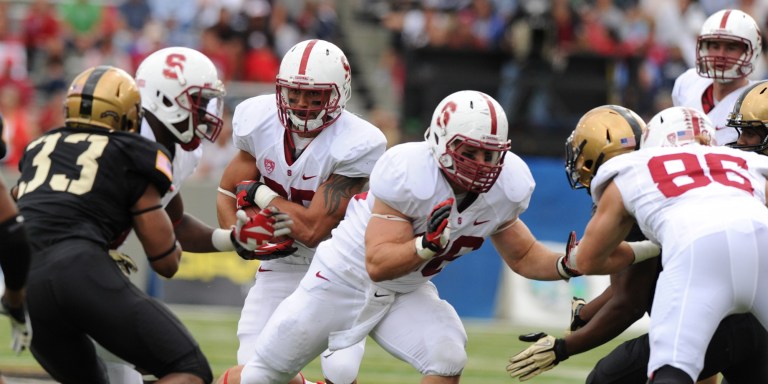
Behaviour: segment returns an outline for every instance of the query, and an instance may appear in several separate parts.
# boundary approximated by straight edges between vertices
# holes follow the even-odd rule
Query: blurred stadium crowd
[[[768,28],[768,0],[150,0],[5,0],[0,3],[0,111],[8,124],[2,135],[11,149],[2,161],[6,169],[15,170],[24,145],[45,131],[62,125],[61,104],[66,85],[83,69],[100,64],[116,65],[132,73],[146,55],[164,46],[181,45],[196,48],[210,57],[219,68],[221,77],[229,82],[273,82],[282,56],[291,45],[313,36],[337,43],[352,57],[356,55],[350,41],[355,31],[341,30],[340,7],[352,7],[356,22],[380,27],[391,36],[375,62],[353,61],[352,65],[374,66],[377,76],[392,85],[393,97],[400,105],[392,111],[381,111],[374,101],[363,102],[371,120],[387,132],[391,141],[410,139],[423,130],[424,122],[419,121],[411,133],[402,112],[409,81],[418,76],[405,58],[411,52],[424,49],[457,52],[458,61],[468,53],[495,53],[502,59],[492,75],[495,96],[506,110],[513,130],[544,130],[558,134],[572,130],[572,119],[581,115],[583,106],[567,109],[568,100],[580,99],[579,90],[589,88],[576,72],[566,70],[578,58],[598,58],[609,63],[599,75],[607,78],[606,85],[598,89],[600,104],[613,103],[627,106],[647,118],[671,104],[669,96],[675,77],[694,64],[696,35],[707,16],[722,8],[738,8],[750,14],[764,30]],[[231,157],[228,131],[206,154],[201,173],[213,172]],[[766,66],[764,61],[751,76],[756,79],[766,78]],[[359,76],[352,83],[359,88],[365,81]],[[574,80],[573,86],[563,86],[563,79]]]

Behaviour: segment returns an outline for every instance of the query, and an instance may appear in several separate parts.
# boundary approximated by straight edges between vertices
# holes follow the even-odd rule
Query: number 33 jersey
[[[105,246],[132,224],[131,209],[150,184],[154,185],[162,196],[170,188],[172,180],[172,167],[167,150],[161,145],[133,133],[111,132],[101,128],[87,129],[60,128],[49,132],[30,143],[27,147],[19,165],[21,174],[18,183],[18,206],[26,221],[25,225],[30,237],[37,246],[45,247],[69,238],[84,238]]]
[[[646,237],[666,247],[676,244],[685,244],[700,236],[721,230],[728,222],[763,216],[768,221],[768,212],[765,208],[766,175],[768,175],[768,157],[726,147],[711,147],[693,145],[673,148],[648,148],[612,158],[599,168],[591,188],[594,201],[597,205],[602,194],[612,179],[620,191],[625,208],[633,215]]]
[[[435,205],[451,197],[456,197],[433,157],[428,142],[399,144],[386,152],[376,165],[371,176],[369,193],[357,196],[351,201],[345,218],[332,233],[332,239],[320,245],[324,248],[330,242],[334,249],[333,253],[317,251],[324,265],[337,270],[345,270],[349,264],[365,274],[365,259],[364,238],[374,199],[378,199],[412,219],[414,235],[426,233],[427,219]],[[459,210],[459,204],[454,204],[450,216],[450,240],[445,250],[410,273],[395,279],[376,284],[397,292],[410,292],[429,280],[450,262],[467,253],[480,248],[486,238],[497,231],[500,226],[516,219],[527,209],[535,184],[529,169],[522,159],[512,153],[507,153],[502,171],[496,182],[488,192],[479,195],[470,205]]]
[[[289,142],[287,130],[279,123],[274,95],[263,95],[248,99],[239,104],[235,110],[233,118],[233,142],[237,148],[250,154],[254,157],[263,182],[281,196],[296,203],[308,206],[318,188],[333,174],[354,178],[368,178],[375,163],[386,149],[386,139],[379,129],[361,118],[345,110],[335,123],[321,131],[308,145],[298,158],[294,158]],[[296,242],[299,249],[294,255],[280,260],[292,264],[308,264],[315,250]]]

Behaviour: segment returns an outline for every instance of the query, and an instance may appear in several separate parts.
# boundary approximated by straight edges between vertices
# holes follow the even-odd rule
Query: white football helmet
[[[199,146],[201,137],[214,142],[222,129],[223,99],[226,90],[218,76],[216,67],[210,59],[196,50],[184,47],[170,47],[156,51],[143,60],[136,71],[136,78],[141,94],[142,109],[156,117],[174,135],[185,150],[192,150]]]
[[[332,124],[342,113],[351,95],[351,68],[345,55],[337,46],[327,41],[314,39],[301,42],[293,46],[283,57],[276,80],[276,100],[281,124],[291,132],[301,133],[321,130]],[[317,100],[308,100],[298,97],[310,90]]]
[[[648,123],[642,137],[640,148],[665,147],[679,147],[687,145],[700,143],[706,145],[713,146],[717,145],[715,138],[716,129],[707,115],[696,109],[684,107],[670,107],[656,114]]]
[[[508,137],[508,123],[504,109],[491,97],[479,91],[459,91],[448,96],[439,103],[433,114],[430,126],[425,133],[425,140],[430,144],[433,155],[446,176],[455,183],[472,192],[479,193],[487,192],[494,184],[501,171],[505,155],[511,146]],[[466,148],[483,151],[486,157],[485,161],[478,161],[466,157],[464,152]]]
[[[753,18],[740,10],[732,9],[725,9],[712,14],[704,23],[697,41],[697,52],[696,61],[698,74],[703,77],[715,79],[715,81],[724,82],[730,81],[747,76],[752,72],[761,52],[761,34],[759,28]],[[737,59],[713,55],[709,55],[707,42],[711,40],[717,40],[734,41],[744,44],[746,49],[742,55]]]

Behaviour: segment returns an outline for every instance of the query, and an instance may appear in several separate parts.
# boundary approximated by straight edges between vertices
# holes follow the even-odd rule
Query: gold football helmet
[[[142,115],[139,90],[133,78],[126,72],[118,68],[110,66],[100,66],[87,69],[75,78],[69,87],[64,104],[65,108],[65,122],[67,126],[81,126],[98,127],[112,130],[137,132],[140,126]]]
[[[566,162],[565,167],[568,180],[572,189],[589,188],[592,179],[601,165],[606,161],[618,155],[636,150],[639,146],[642,133],[645,128],[645,122],[632,110],[616,105],[605,105],[593,109],[584,114],[566,142]]]
[[[744,91],[739,97],[735,103],[732,112],[728,115],[727,126],[736,128],[739,133],[739,139],[734,143],[728,145],[732,147],[747,151],[757,152],[768,156],[768,81],[762,81],[753,85]]]

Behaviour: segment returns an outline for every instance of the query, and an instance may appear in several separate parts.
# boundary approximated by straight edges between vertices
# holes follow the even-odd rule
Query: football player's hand
[[[526,381],[546,371],[551,369],[560,362],[566,360],[568,357],[565,347],[565,341],[562,339],[557,339],[542,332],[520,335],[518,340],[535,343],[511,358],[506,369],[512,378],[519,377],[519,381]]]
[[[32,336],[32,331],[28,313],[23,305],[17,308],[12,308],[7,304],[5,300],[0,300],[0,314],[9,316],[11,324],[11,349],[18,354],[30,347]]]
[[[110,249],[109,254],[110,256],[124,274],[128,277],[131,273],[139,271],[137,265],[134,261],[130,256],[119,251],[114,249]]]
[[[237,184],[235,193],[236,199],[237,209],[241,209],[251,207],[266,208],[273,199],[279,195],[263,183],[255,180],[245,180]]]
[[[447,245],[450,238],[449,217],[454,201],[452,197],[434,206],[427,220],[427,230],[425,234],[416,239],[417,254],[424,259],[428,259],[434,256],[443,250]]]
[[[250,216],[243,210],[238,210],[236,214],[237,218],[237,222],[232,231],[231,236],[232,243],[239,255],[241,249],[248,251],[253,251],[269,242],[273,238],[287,235],[291,233],[290,225],[294,223],[287,214],[280,211],[275,207],[271,206],[259,211],[256,215]]]
[[[252,251],[238,252],[241,257],[246,260],[259,260],[263,261],[276,259],[288,256],[292,254],[298,250],[298,248],[294,247],[294,239],[289,237],[283,237],[285,238],[276,239],[261,246]]]
[[[582,308],[586,305],[586,301],[582,298],[576,297],[574,296],[571,301],[571,312],[570,323],[569,327],[566,332],[566,336],[572,332],[577,330],[587,324],[580,316],[580,312]]]
[[[571,231],[568,238],[566,246],[565,254],[558,259],[556,266],[558,272],[563,279],[567,280],[573,277],[582,276],[580,272],[573,268],[574,262],[578,247],[579,241],[576,236],[576,231]]]

